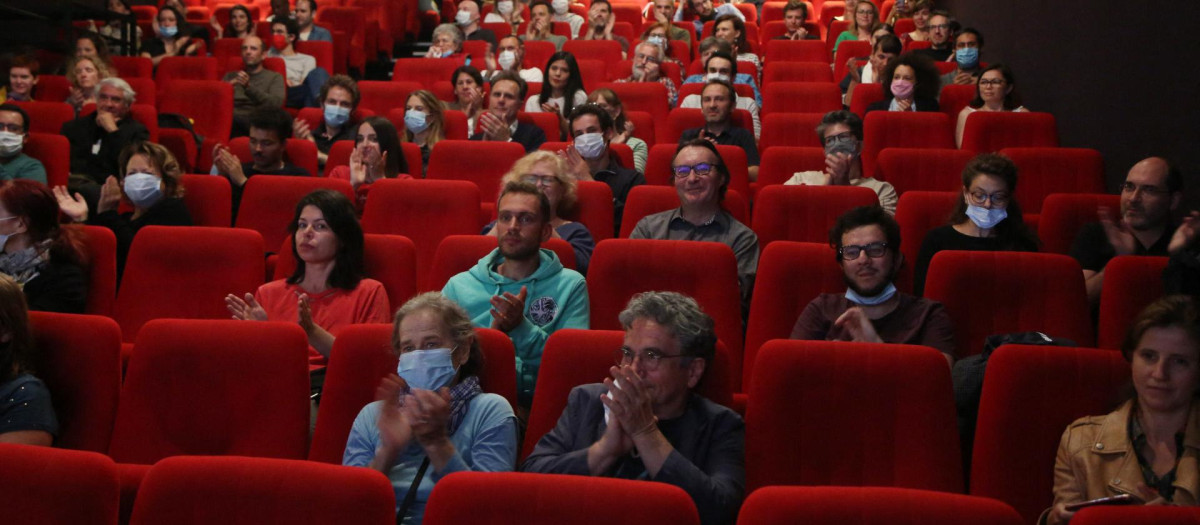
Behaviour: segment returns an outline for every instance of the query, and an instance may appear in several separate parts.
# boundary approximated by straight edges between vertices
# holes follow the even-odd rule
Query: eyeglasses
[[[864,250],[869,258],[882,258],[887,252],[887,242],[874,242],[866,245],[845,245],[840,248],[839,252],[843,260],[851,261],[857,260]]]
[[[835,143],[856,140],[854,133],[847,131],[849,132],[838,133],[840,134],[825,137],[824,142],[825,145],[831,145]]]
[[[524,182],[541,186],[549,186],[559,181],[555,175],[544,175],[528,174],[522,177]]]
[[[515,219],[519,226],[523,227],[535,224],[539,219],[538,215],[531,213],[522,213],[514,214],[510,212],[501,212],[498,216],[498,224],[508,224]]]
[[[978,206],[982,206],[986,202],[990,200],[992,204],[999,206],[1006,206],[1008,203],[1011,197],[1008,193],[1000,192],[992,194],[988,194],[981,191],[973,191],[969,193],[969,197],[972,203]]]
[[[659,63],[660,59],[656,56],[647,55],[643,54],[636,54],[634,57],[635,62],[642,62]]]
[[[5,124],[0,122],[0,131],[6,131],[14,133],[21,134],[24,132],[23,126],[19,124],[13,123]]]
[[[1005,83],[1005,79],[982,79],[978,81],[980,86],[1000,86]]]
[[[940,24],[934,25],[932,24],[927,27],[932,30],[945,30],[949,28],[951,26],[948,24]]]
[[[686,179],[690,174],[694,174],[698,177],[703,178],[710,176],[715,172],[716,164],[701,163],[693,166],[689,166],[683,165],[672,168],[674,175],[676,179]]]
[[[1121,185],[1121,193],[1132,193],[1139,190],[1144,195],[1150,197],[1156,197],[1166,195],[1169,190],[1149,185],[1144,185],[1138,186],[1131,182],[1126,182]]]
[[[663,360],[672,359],[680,359],[693,357],[685,355],[667,355],[655,350],[634,351],[633,349],[623,347],[614,352],[614,360],[618,366],[631,366],[636,359],[640,359],[643,368],[648,371],[652,371],[657,370]]]

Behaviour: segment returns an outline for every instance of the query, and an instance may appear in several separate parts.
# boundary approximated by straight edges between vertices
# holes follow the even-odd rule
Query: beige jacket
[[[1061,438],[1054,471],[1054,503],[1074,503],[1123,494],[1138,496],[1137,485],[1145,482],[1134,450],[1129,440],[1127,427],[1133,406],[1133,400],[1126,402],[1113,412],[1106,415],[1080,418],[1067,427]],[[1200,492],[1200,472],[1197,467],[1200,456],[1200,401],[1192,404],[1185,432],[1183,453],[1177,465],[1174,504],[1193,506],[1197,505],[1197,496]],[[1038,523],[1059,524],[1047,508]]]

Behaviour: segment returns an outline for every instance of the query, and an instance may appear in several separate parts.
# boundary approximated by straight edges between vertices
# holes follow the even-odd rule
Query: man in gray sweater
[[[233,124],[230,137],[246,136],[248,132],[250,115],[257,109],[272,107],[282,107],[286,93],[284,78],[278,73],[267,69],[262,65],[265,57],[263,40],[256,36],[249,36],[243,40],[241,51],[244,69],[227,73],[223,80],[232,84],[234,89]]]

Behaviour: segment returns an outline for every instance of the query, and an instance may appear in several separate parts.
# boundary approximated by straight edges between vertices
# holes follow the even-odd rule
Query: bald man
[[[241,48],[241,54],[244,69],[227,73],[223,80],[232,84],[234,88],[233,126],[231,136],[235,137],[247,135],[250,115],[257,109],[273,107],[278,108],[282,107],[286,94],[285,82],[283,76],[264,67],[265,50],[263,42],[257,35],[244,38]]]

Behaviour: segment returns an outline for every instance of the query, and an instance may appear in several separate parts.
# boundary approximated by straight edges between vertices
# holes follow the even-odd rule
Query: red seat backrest
[[[1153,523],[1163,525],[1182,525],[1194,522],[1200,514],[1200,510],[1193,507],[1153,506],[1134,505],[1129,507],[1105,506],[1099,509],[1084,509],[1080,511],[1078,521],[1072,521],[1078,525],[1110,525],[1128,523]]]
[[[870,42],[866,41],[849,40],[842,42],[833,58],[834,71],[833,69],[834,82],[841,82],[848,72],[847,65],[850,58],[864,59],[870,56],[871,52],[871,47]],[[832,39],[836,39],[835,35]]]
[[[1119,390],[1129,382],[1130,368],[1119,352],[1082,348],[1043,346],[1003,345],[991,355],[983,382],[974,442],[970,485],[972,494],[996,499],[1011,505],[1022,515],[1025,523],[1034,523],[1041,512],[1052,504],[1052,486],[1057,446],[1066,427],[1079,417],[1108,413],[1118,400]],[[1015,479],[1027,480],[1016,484]]]
[[[827,62],[769,62],[764,66],[763,77],[763,84],[779,82],[834,82],[833,77]]]
[[[320,171],[317,156],[318,151],[314,142],[302,139],[288,138],[286,142],[286,160],[291,163],[308,171],[312,177],[320,176]],[[248,137],[239,137],[230,140],[228,146],[231,152],[243,163],[248,163],[253,161]]]
[[[357,82],[361,98],[359,107],[371,110],[378,115],[386,115],[395,108],[404,108],[412,92],[422,89],[422,84],[412,81],[369,81],[365,80]],[[403,128],[398,128],[400,132],[404,132]]]
[[[231,226],[231,186],[225,177],[206,175],[183,175],[180,180],[185,190],[184,200],[195,226],[227,227]]]
[[[700,108],[676,108],[669,112],[667,119],[661,129],[658,139],[658,145],[676,148],[683,133],[688,130],[704,127],[705,118]],[[734,109],[732,116],[733,126],[754,133],[753,117],[746,109]]]
[[[521,67],[526,68],[536,68],[545,73],[548,60],[557,50],[552,42],[536,40],[524,40],[525,54]]]
[[[967,117],[963,133],[961,149],[974,151],[978,153],[993,152],[1006,148],[1023,147],[1059,147],[1055,117],[1051,113],[1033,112],[1005,112],[975,111]]]
[[[71,85],[64,75],[49,75],[43,74],[38,77],[38,83],[35,87],[34,92],[34,97],[35,101],[48,102],[60,102],[65,101],[70,94]]]
[[[233,89],[231,84],[217,80],[173,80],[164,88],[163,82],[158,82],[160,91],[158,98],[158,109],[160,113],[176,113],[192,119],[195,132],[216,142],[227,142],[232,124]]]
[[[656,122],[665,122],[670,110],[665,86],[659,83],[639,82],[641,83],[611,83],[603,84],[597,87],[611,89],[619,98],[625,111],[643,111],[649,113]],[[664,137],[665,128],[659,128],[656,141],[660,143],[670,141]]]
[[[159,63],[155,73],[155,80],[160,89],[164,89],[166,84],[172,81],[179,80],[216,81],[220,79],[219,68],[220,66],[216,58],[210,57],[186,56],[182,57],[171,56],[163,58]]]
[[[628,121],[632,123],[635,127],[633,134],[634,137],[641,139],[646,143],[648,147],[653,147],[656,143],[656,125],[654,116],[647,112],[641,111],[630,111],[624,108],[623,113]]]
[[[68,181],[70,166],[70,143],[66,137],[57,133],[45,133],[31,132],[26,135],[26,141],[22,149],[22,153],[41,162],[46,171],[47,185],[51,187],[65,186]]]
[[[1120,349],[1131,323],[1145,307],[1164,295],[1162,274],[1167,265],[1167,257],[1160,257],[1123,255],[1115,257],[1104,266],[1105,275],[1100,299],[1097,343],[1100,348]]]
[[[395,61],[392,80],[414,82],[420,83],[427,89],[433,89],[435,83],[441,81],[449,81],[454,70],[463,64],[465,60],[461,58],[436,59],[414,58],[402,58]]]
[[[474,141],[444,140],[438,142],[432,150],[427,171],[427,178],[437,180],[464,180],[476,184],[479,189],[480,202],[485,210],[493,210],[499,195],[501,178],[515,162],[525,155],[525,151],[521,144],[510,142]],[[479,163],[477,159],[488,159],[488,163]]]
[[[884,96],[881,84],[860,84],[855,89],[851,97],[850,110],[861,118],[866,112],[866,108],[876,102],[883,100]]]
[[[230,315],[224,304],[224,295],[253,293],[262,282],[265,273],[262,236],[251,230],[226,228],[145,226],[137,234],[130,249],[114,310],[114,317],[121,326],[125,342],[132,342],[146,321],[163,318],[190,319],[227,319]]]
[[[295,214],[296,204],[306,195],[318,189],[328,189],[340,191],[353,202],[356,198],[349,181],[320,177],[280,176],[259,176],[251,177],[245,184],[235,223],[236,228],[252,230],[261,235],[266,250],[275,250],[288,235],[288,226]]]
[[[966,165],[975,155],[971,152],[957,149],[910,148],[888,147],[879,151],[875,166],[875,178],[886,181],[893,185],[900,195],[908,191],[959,191],[961,187],[961,174]],[[1026,210],[1022,204],[1022,212]]]
[[[434,255],[432,268],[429,278],[428,285],[431,290],[442,290],[450,278],[459,273],[467,271],[474,267],[481,259],[497,249],[498,243],[495,235],[450,235],[442,240]],[[572,246],[563,239],[552,238],[542,244],[542,248],[553,251],[565,268],[575,269],[575,257]]]
[[[755,184],[758,192],[769,185],[782,184],[790,178],[797,172],[810,171],[823,171],[825,167],[825,155],[823,147],[797,147],[775,146],[764,151],[761,158],[758,180]]]
[[[211,53],[213,57],[217,59],[219,64],[227,64],[232,58],[240,58],[241,52],[241,48],[244,39],[240,38],[221,38],[213,40]]]
[[[52,134],[60,134],[62,125],[75,118],[73,106],[59,100],[57,101],[33,101],[16,103],[30,116],[29,131],[32,132]],[[45,74],[38,78],[45,78]]]
[[[0,464],[4,465],[5,474],[0,480],[0,488],[5,495],[5,513],[12,517],[35,517],[38,523],[89,523],[114,525],[118,523],[120,488],[116,463],[102,454],[57,448],[6,443],[0,445]]]
[[[828,71],[829,57],[826,48],[825,43],[819,40],[770,40],[765,43],[765,59],[768,63],[783,62],[791,62],[800,63],[804,62],[824,64]]]
[[[570,40],[563,44],[562,50],[571,53],[579,60],[598,60],[608,64],[616,63],[623,59],[621,46],[618,42],[611,40]],[[596,88],[588,85],[589,90]]]
[[[693,297],[705,312],[714,319],[717,336],[730,350],[730,371],[734,389],[739,388],[743,342],[742,319],[736,261],[730,248],[725,244],[707,242],[636,239],[610,239],[597,244],[589,266],[588,283],[591,325],[593,329],[620,330],[618,315],[632,296],[640,292],[654,290],[676,291]],[[706,261],[702,266],[693,261]]]
[[[614,220],[614,213],[612,189],[607,184],[597,181],[579,181],[576,188],[577,202],[575,213],[565,216],[564,218],[582,223],[587,227],[595,243],[612,237],[618,233],[613,230]]]
[[[294,43],[295,49],[298,53],[306,54],[314,57],[318,66],[331,74],[335,74],[334,65],[334,58],[333,43],[324,41],[311,41],[298,41]]]
[[[943,355],[930,347],[912,345],[776,340],[764,344],[756,357],[753,383],[748,386],[749,400],[746,413],[746,483],[748,491],[771,485],[891,486],[961,493],[963,486],[959,440],[949,368]],[[837,403],[806,402],[815,399],[837,399]]]
[[[396,371],[397,357],[391,352],[392,324],[360,324],[346,327],[337,336],[327,369],[321,403],[308,457],[310,461],[341,464],[348,437],[355,417],[365,405],[375,400],[375,391],[384,376]],[[515,352],[511,340],[502,332],[486,328],[476,328],[475,332],[485,357],[485,368],[480,378],[481,388],[486,392],[499,394],[516,406],[516,392]]]
[[[946,113],[950,118],[956,122],[961,111],[965,107],[975,98],[977,89],[974,84],[962,85],[952,84],[943,86],[939,98],[939,106],[942,112]]]
[[[901,237],[901,252],[905,260],[895,284],[903,291],[908,292],[912,291],[914,270],[925,236],[932,229],[947,224],[950,215],[961,196],[961,192],[909,191],[899,196],[895,218],[900,225]]]
[[[762,117],[762,129],[759,141],[759,151],[764,156],[770,147],[810,147],[823,148],[823,144],[817,136],[815,129],[825,115],[821,113],[772,113]],[[760,163],[760,177],[762,168]]]
[[[924,290],[925,297],[942,302],[953,323],[958,357],[964,357],[982,352],[985,337],[990,335],[1027,331],[1039,331],[1051,336],[1069,339],[1082,346],[1093,345],[1094,335],[1080,264],[1068,256],[1047,253],[942,251],[932,257]],[[992,298],[985,302],[978,301],[979,293]]]
[[[412,241],[402,235],[364,234],[364,266],[365,276],[381,282],[387,292],[389,305],[393,311],[417,293],[416,248]],[[275,279],[287,279],[295,271],[297,263],[293,251],[293,237],[288,236],[280,247],[273,277]]]
[[[607,71],[609,64],[615,63],[615,61],[607,61],[603,59],[577,56],[577,62],[579,66],[585,90],[589,92],[599,88],[608,81],[608,75]],[[573,40],[566,43],[579,42],[597,42],[595,41],[583,41]]]
[[[161,319],[147,323],[137,338],[122,389],[109,455],[121,463],[150,464],[174,455],[236,455],[301,459],[306,457],[309,414],[308,341],[297,323],[214,320]]]
[[[78,315],[31,311],[29,315],[31,330],[37,350],[34,364],[38,376],[52,393],[55,413],[60,427],[55,443],[56,447],[107,453],[117,407],[121,380],[121,328],[110,318],[97,315]]]
[[[779,112],[791,113],[825,113],[842,108],[841,93],[837,85],[829,82],[775,82],[764,86],[763,97],[763,116]]]
[[[1038,234],[1045,251],[1052,253],[1068,254],[1079,231],[1084,225],[1098,220],[1097,209],[1104,206],[1113,211],[1120,208],[1120,195],[1096,194],[1050,194],[1044,199],[1038,226]]]
[[[892,147],[953,149],[955,145],[953,133],[953,123],[946,114],[938,112],[902,112],[876,111],[868,114],[864,121],[864,136],[861,156],[863,173],[867,176],[874,176],[876,158],[881,150]]]
[[[131,77],[146,78],[153,78],[154,68],[152,60],[148,58],[139,56],[129,56],[111,55],[110,60],[112,64],[117,70],[114,74],[126,80]]]
[[[770,185],[761,188],[755,202],[752,228],[758,236],[760,246],[766,246],[774,241],[826,242],[831,228],[839,216],[856,207],[876,205],[879,201],[876,193],[869,188],[853,186]]]
[[[679,199],[676,189],[672,186],[647,184],[634,187],[628,194],[623,212],[619,238],[628,238],[635,228],[638,221],[649,215],[679,207]],[[745,196],[735,190],[728,190],[721,207],[728,212],[738,221],[748,226],[750,220],[748,203]]]
[[[459,234],[468,235],[478,234],[482,225],[479,221],[479,189],[472,183],[464,181],[442,180],[396,180],[386,179],[374,183],[362,217],[362,225],[365,232],[402,235],[412,240],[417,249],[417,280],[420,290],[425,291],[433,289],[426,285],[437,247],[446,236]]]
[[[757,490],[746,499],[739,513],[739,523],[746,525],[782,525],[801,521],[817,525],[863,525],[886,522],[895,525],[909,525],[968,522],[977,525],[1020,525],[1024,522],[1014,509],[1001,502],[986,498],[932,491],[889,487],[873,487],[771,486]]]
[[[542,130],[548,140],[556,140],[561,138],[562,134],[559,124],[559,115],[555,113],[539,112],[529,112],[519,111],[517,117],[518,121],[537,126]]]
[[[1017,166],[1020,176],[1015,195],[1024,213],[1040,214],[1045,197],[1055,193],[1086,193],[1097,194],[1105,192],[1104,165],[1102,154],[1095,149],[1083,148],[1038,147],[1034,148],[1005,148],[999,152],[1010,158]]]
[[[111,316],[116,297],[117,283],[117,243],[115,235],[111,229],[101,226],[83,225],[84,239],[88,256],[88,296],[85,313],[95,315]]]

